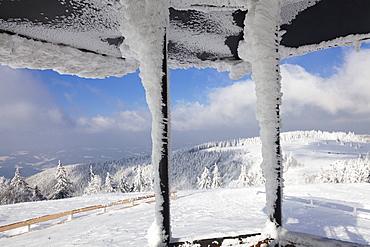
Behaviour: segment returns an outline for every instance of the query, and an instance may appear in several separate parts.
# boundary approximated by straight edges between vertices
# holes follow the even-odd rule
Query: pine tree
[[[32,201],[32,190],[22,176],[18,168],[17,168],[14,176],[10,183],[10,186],[6,189],[8,190],[5,196],[4,201],[7,201],[7,204],[14,203],[25,202]]]
[[[246,165],[243,164],[241,167],[241,173],[240,173],[238,181],[239,181],[239,185],[242,187],[253,185],[252,177],[249,175],[247,169]]]
[[[16,171],[14,176],[12,180],[11,181],[10,185],[17,188],[22,188],[29,187],[27,183],[26,183],[21,175],[20,170],[19,172],[19,168],[16,168]]]
[[[221,188],[222,184],[222,179],[219,172],[217,164],[216,163],[213,171],[213,174],[212,183],[211,187],[214,188]]]
[[[109,193],[116,192],[117,190],[115,185],[113,181],[113,179],[109,173],[108,171],[106,176],[104,188],[105,193]]]
[[[42,194],[40,190],[37,185],[36,185],[33,191],[32,201],[33,199],[33,201],[37,201],[46,200],[46,199]]]
[[[56,185],[53,188],[53,193],[51,197],[51,199],[58,199],[69,198],[73,192],[72,188],[72,184],[67,177],[67,175],[65,169],[62,164],[60,160],[58,162],[57,170],[55,176],[55,178],[57,181]]]
[[[84,194],[86,195],[97,194],[101,192],[101,182],[102,184],[101,177],[98,175],[94,174],[93,169],[92,171],[92,167],[90,164],[90,181],[85,189]]]
[[[198,189],[207,189],[211,188],[211,181],[208,168],[206,167],[205,167],[203,172],[200,178],[198,176],[198,180],[197,185]]]
[[[132,191],[139,192],[143,192],[147,190],[150,186],[148,182],[146,180],[143,175],[143,170],[141,166],[138,166],[136,170],[136,175],[135,175],[133,183],[133,187]]]
[[[327,182],[332,183],[340,183],[341,181],[340,182],[341,175],[340,171],[337,169],[336,165],[333,165],[333,166],[329,175],[329,181]]]
[[[123,176],[120,181],[119,185],[119,189],[122,193],[126,193],[131,192],[131,189],[128,183],[127,184],[127,180],[126,176]]]

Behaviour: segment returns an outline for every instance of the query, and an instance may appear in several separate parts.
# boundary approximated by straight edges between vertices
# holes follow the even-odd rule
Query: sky
[[[0,65],[0,148],[2,153],[24,150],[51,150],[81,148],[123,148],[127,147],[150,148],[151,144],[150,135],[151,117],[145,99],[145,93],[137,73],[129,74],[121,78],[95,79],[85,79],[74,76],[62,75],[50,70],[45,71],[22,69],[13,69]],[[363,43],[359,52],[352,47],[332,48],[282,60],[281,64],[283,103],[281,107],[283,124],[282,131],[300,130],[351,131],[357,134],[370,134],[370,45]],[[259,130],[254,111],[255,101],[254,83],[250,76],[234,81],[228,78],[228,72],[218,72],[213,69],[198,69],[193,68],[185,70],[170,70],[172,134],[173,150],[206,142],[258,136]]]

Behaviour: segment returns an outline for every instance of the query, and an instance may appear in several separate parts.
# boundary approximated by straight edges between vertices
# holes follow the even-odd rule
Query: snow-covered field
[[[364,184],[321,184],[287,185],[284,192],[284,201],[283,208],[285,228],[292,231],[306,233],[363,244],[370,244],[370,199],[368,195],[370,188],[370,183]],[[266,223],[264,187],[248,187],[242,188],[182,191],[178,191],[178,199],[171,201],[171,210],[173,238],[205,238],[261,232]],[[0,246],[128,246],[146,246],[148,241],[146,237],[148,230],[154,219],[154,204],[144,203],[136,207],[120,210],[109,210],[104,214],[85,217],[78,216],[72,221],[57,225],[41,230],[37,230],[10,238],[4,238],[10,231],[1,234]],[[24,203],[0,206],[0,226],[35,217],[93,205],[103,204],[125,198],[136,197],[143,193],[92,195],[60,200]],[[24,228],[12,230],[12,234],[25,230]],[[94,214],[102,212],[98,209]],[[66,221],[67,217],[61,220]]]

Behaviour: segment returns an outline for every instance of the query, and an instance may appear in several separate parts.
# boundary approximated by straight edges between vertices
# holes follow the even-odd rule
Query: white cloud
[[[255,117],[254,112],[254,104],[255,100],[254,85],[252,81],[245,81],[241,82],[238,82],[226,87],[214,89],[208,93],[208,97],[209,101],[208,104],[202,104],[198,102],[178,102],[174,107],[172,115],[173,117],[173,128],[176,130],[188,130],[205,129],[210,127],[229,126],[233,126],[248,122],[252,120],[253,122]]]
[[[315,117],[317,122],[325,120],[328,116],[341,118],[350,115],[354,117],[370,113],[370,83],[368,82],[370,75],[370,50],[364,50],[358,53],[353,51],[346,54],[343,67],[339,68],[337,73],[328,78],[323,78],[317,75],[310,74],[303,68],[297,65],[286,64],[281,66],[283,98],[282,111],[283,122],[293,121],[290,118],[285,120],[285,117],[294,115],[296,117],[308,116]],[[231,128],[242,125],[246,126],[250,124],[255,118],[254,108],[256,99],[254,89],[254,83],[251,80],[236,82],[229,86],[221,88],[214,89],[208,93],[208,104],[202,104],[198,102],[190,102],[182,101],[175,104],[173,112],[173,129],[182,131],[215,128],[222,126],[226,128]],[[342,119],[340,120],[345,125],[346,120]],[[348,118],[347,123],[352,120]]]
[[[339,68],[337,73],[328,78],[322,78],[316,75],[312,75],[299,66],[286,64],[282,66],[282,84],[284,96],[283,97],[283,106],[282,108],[285,113],[292,111],[299,115],[308,106],[314,106],[325,111],[330,114],[336,114],[340,112],[344,112],[353,114],[370,113],[370,84],[367,79],[370,78],[370,50],[365,50],[360,52],[348,52],[345,57],[345,62],[343,67]]]
[[[42,143],[46,146],[52,145],[64,138],[66,143],[86,143],[81,140],[87,137],[90,142],[100,142],[110,143],[112,138],[116,138],[119,143],[128,135],[137,136],[150,130],[151,117],[148,109],[124,110],[125,106],[122,102],[111,100],[115,104],[119,104],[122,110],[108,116],[100,115],[73,118],[60,107],[53,96],[43,82],[37,80],[33,72],[26,70],[15,70],[0,66],[0,133],[3,137],[1,147],[16,146],[20,143],[27,143],[31,146]],[[349,129],[353,126],[367,130],[370,123],[370,85],[368,81],[370,77],[370,50],[364,50],[358,53],[354,52],[346,53],[343,66],[338,69],[337,73],[329,78],[324,78],[309,73],[299,66],[286,64],[281,67],[282,74],[283,100],[282,111],[283,127],[288,125],[290,129],[313,128],[324,126],[331,129],[335,123],[338,127],[345,126]],[[199,138],[207,132],[208,140],[229,138],[231,132],[237,137],[243,130],[254,131],[253,135],[257,135],[257,123],[255,119],[255,103],[256,99],[253,80],[234,82],[228,86],[210,89],[207,93],[207,103],[202,103],[195,101],[182,101],[173,103],[172,120],[172,126],[177,135],[184,139]],[[75,94],[63,95],[73,102]],[[330,125],[326,124],[327,119],[331,120]],[[100,93],[93,88],[89,88],[95,92]],[[98,135],[100,140],[94,139]]]
[[[63,124],[65,118],[62,112],[54,101],[52,96],[46,87],[36,79],[32,72],[25,70],[14,70],[7,67],[0,67],[1,80],[0,87],[0,117],[3,121],[0,121],[0,130],[4,131],[9,130],[14,130],[25,131],[37,128],[42,130],[48,127],[46,126]]]
[[[146,131],[150,129],[150,115],[147,110],[129,111],[123,111],[114,113],[110,116],[97,115],[93,117],[83,117],[75,118],[69,115],[58,103],[43,81],[38,80],[37,72],[26,70],[15,70],[4,66],[0,66],[0,133],[1,139],[0,146],[1,150],[12,150],[20,148],[27,149],[32,148],[45,147],[49,148],[56,145],[84,143],[109,143],[113,139],[131,132]],[[129,140],[122,140],[123,143]]]
[[[146,111],[138,112],[140,111],[121,111],[113,114],[113,117],[104,117],[99,115],[95,117],[90,118],[82,117],[77,120],[77,127],[80,132],[95,133],[100,133],[109,131],[116,131],[120,132],[125,131],[144,131],[150,129],[150,114]]]

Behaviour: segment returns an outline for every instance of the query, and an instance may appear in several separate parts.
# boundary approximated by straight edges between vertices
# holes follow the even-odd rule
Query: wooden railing
[[[0,232],[2,232],[14,229],[21,227],[27,227],[26,233],[27,232],[31,231],[31,225],[60,218],[63,217],[68,216],[68,221],[73,220],[75,214],[76,214],[93,210],[102,209],[102,211],[100,214],[106,213],[108,207],[110,207],[125,204],[131,204],[121,208],[116,209],[116,210],[120,209],[124,209],[136,206],[140,204],[134,202],[142,201],[150,198],[154,198],[156,195],[149,195],[140,197],[127,199],[114,202],[108,204],[102,205],[91,206],[59,213],[39,217],[23,221],[14,223],[8,225],[0,226]],[[177,191],[171,191],[170,199],[177,199]],[[145,202],[147,203],[151,203],[155,202],[155,199]],[[56,224],[53,224],[49,226],[46,226],[49,227]],[[45,227],[40,229],[47,228]],[[15,234],[18,235],[20,234]]]

